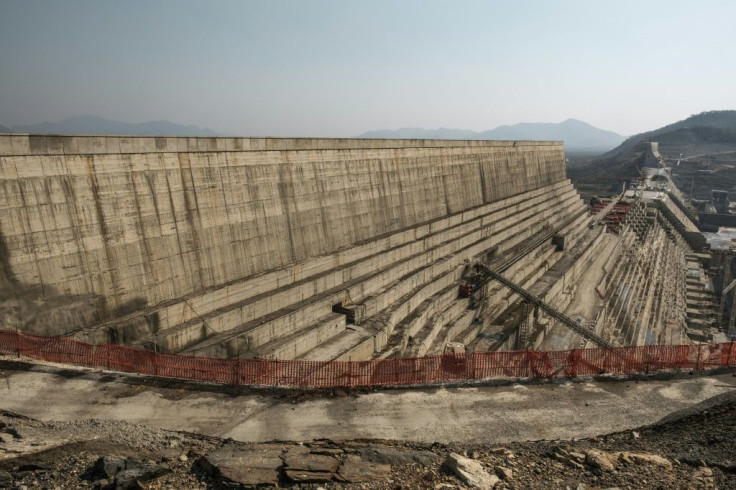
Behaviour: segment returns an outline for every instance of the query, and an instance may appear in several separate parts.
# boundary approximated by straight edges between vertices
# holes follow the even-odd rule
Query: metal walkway
[[[483,283],[487,283],[495,279],[523,298],[529,303],[543,310],[551,317],[559,321],[575,332],[599,346],[604,347],[615,347],[615,345],[601,337],[578,322],[546,303],[540,298],[481,263],[476,263],[474,266],[477,272],[484,276]]]

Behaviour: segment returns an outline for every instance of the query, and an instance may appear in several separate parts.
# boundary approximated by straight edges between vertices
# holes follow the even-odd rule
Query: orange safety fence
[[[17,355],[41,360],[141,374],[236,385],[324,388],[416,385],[502,378],[551,378],[614,374],[643,374],[676,369],[699,370],[736,365],[736,346],[734,342],[717,344],[633,346],[629,347],[580,349],[561,351],[502,351],[439,355],[415,358],[379,359],[360,361],[322,361],[255,359],[224,359],[166,354],[113,344],[93,345],[65,337],[40,337],[13,331],[0,330],[0,355]]]

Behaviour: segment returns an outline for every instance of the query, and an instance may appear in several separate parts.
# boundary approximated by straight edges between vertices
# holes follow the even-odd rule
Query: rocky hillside
[[[736,134],[736,110],[723,110],[721,111],[709,111],[694,115],[680,121],[667,125],[655,130],[638,134],[628,138],[617,147],[602,156],[604,158],[614,157],[632,149],[642,142],[655,141],[660,142],[660,148],[678,144],[684,148],[711,143],[734,143]],[[690,156],[687,152],[684,156]],[[666,154],[666,156],[678,156]]]
[[[680,157],[685,158],[701,155],[719,153],[736,150],[736,111],[730,110],[704,112],[652,131],[638,134],[627,139],[616,148],[590,161],[587,165],[572,169],[570,173],[573,180],[587,182],[595,180],[614,179],[638,176],[637,168],[642,166],[646,143],[653,141],[659,142],[660,154],[674,164]]]

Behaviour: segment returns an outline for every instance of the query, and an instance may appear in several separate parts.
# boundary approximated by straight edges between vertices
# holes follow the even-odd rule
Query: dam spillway
[[[118,342],[175,353],[225,357],[257,357],[327,359],[360,359],[437,353],[454,340],[470,345],[488,344],[494,321],[518,302],[515,296],[497,285],[486,287],[478,305],[457,295],[469,262],[509,259],[506,275],[559,305],[569,303],[576,282],[609,237],[602,226],[592,226],[590,213],[566,176],[564,152],[561,142],[331,139],[228,138],[0,135],[0,284],[15,291],[11,320],[28,333],[70,336],[95,343]],[[517,347],[519,341],[502,334],[495,339],[498,346]],[[531,342],[542,343],[544,335],[531,335]],[[552,327],[537,317],[544,333]]]

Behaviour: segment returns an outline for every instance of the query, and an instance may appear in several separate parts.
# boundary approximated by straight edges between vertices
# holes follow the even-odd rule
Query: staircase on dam
[[[554,317],[529,310],[518,293],[499,283],[489,283],[470,299],[458,294],[471,262],[485,263],[547,303],[564,312],[582,292],[576,288],[599,263],[602,250],[614,250],[599,286],[586,292],[600,302],[591,330],[614,344],[682,342],[684,329],[710,318],[696,318],[687,298],[703,298],[683,273],[693,251],[683,233],[692,231],[677,208],[651,214],[652,206],[636,201],[621,225],[600,224],[566,177],[562,144],[553,142],[203,138],[149,138],[0,135],[0,232],[2,279],[16,290],[14,305],[36,305],[33,315],[15,306],[14,321],[30,333],[66,335],[95,343],[117,342],[178,354],[218,357],[341,360],[414,356],[442,353],[449,342],[461,342],[471,349],[539,347],[556,327]]]

